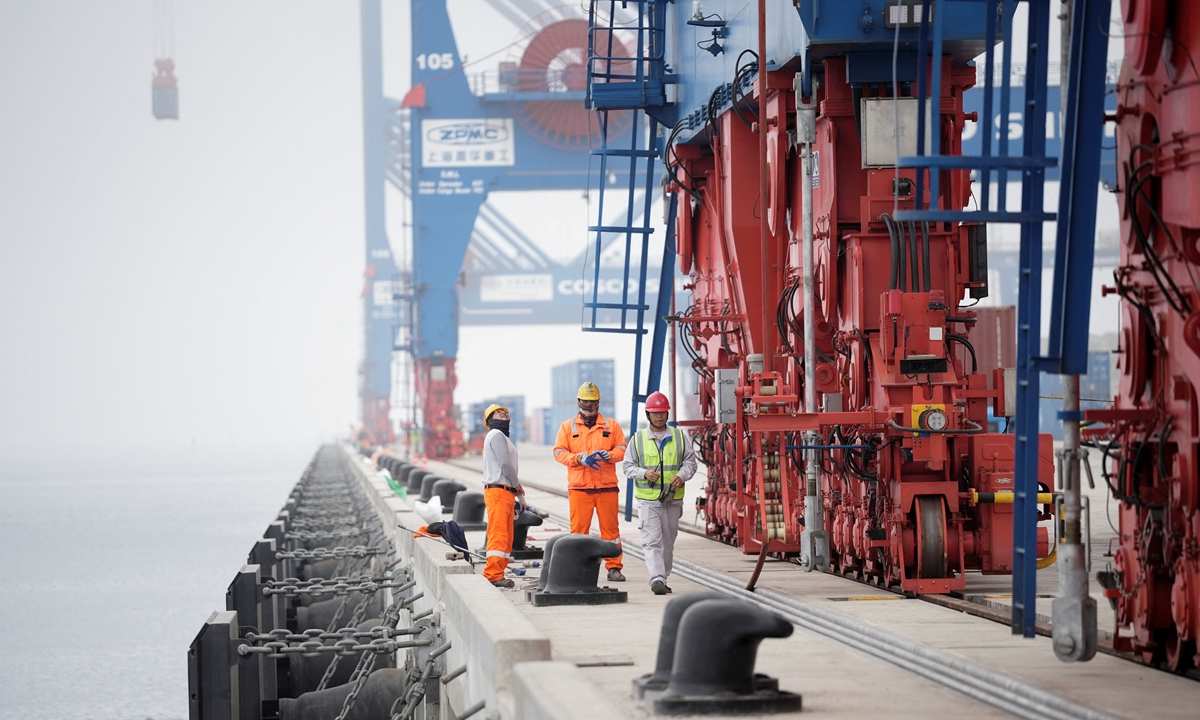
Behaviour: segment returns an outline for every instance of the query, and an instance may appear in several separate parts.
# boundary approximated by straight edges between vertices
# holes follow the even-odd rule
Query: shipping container
[[[974,348],[978,371],[988,378],[990,388],[992,371],[998,368],[1012,368],[1016,366],[1016,309],[1013,305],[975,308],[978,319],[971,328],[967,337]],[[964,352],[956,346],[951,345],[952,350]]]
[[[1109,351],[1093,351],[1088,353],[1088,373],[1080,377],[1080,401],[1081,409],[1103,409],[1111,406],[1112,398]],[[1062,422],[1058,415],[1062,408],[1062,375],[1041,372],[1040,381],[1039,426],[1040,432],[1052,434],[1056,440],[1062,440]]]
[[[615,373],[615,364],[613,359],[589,359],[570,362],[552,368],[552,408],[554,427],[571,418],[578,412],[576,401],[578,389],[585,382],[590,381],[597,385],[601,393],[600,412],[604,417],[615,419],[616,396]]]
[[[531,444],[544,445],[553,445],[555,441],[558,423],[555,422],[552,408],[536,408],[530,412],[527,425],[528,433],[526,441]]]
[[[500,405],[509,409],[510,417],[510,438],[515,442],[526,440],[525,421],[524,396],[500,396],[471,404],[468,409],[468,416],[464,424],[469,438],[486,433],[487,429],[484,425],[483,418],[483,412],[492,404]]]

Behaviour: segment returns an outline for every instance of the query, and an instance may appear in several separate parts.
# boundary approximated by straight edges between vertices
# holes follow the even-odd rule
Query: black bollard
[[[537,607],[555,605],[591,605],[621,603],[628,602],[627,592],[597,586],[601,560],[621,555],[621,547],[615,543],[583,534],[568,534],[554,538],[553,551],[545,565],[538,589],[530,594],[531,604]]]
[[[433,496],[433,488],[436,483],[445,479],[435,474],[427,474],[422,478],[419,499],[422,502],[428,502]]]
[[[697,602],[708,600],[726,600],[728,596],[720,593],[712,592],[698,592],[683,594],[671,600],[664,608],[655,668],[654,672],[633,680],[633,696],[638,699],[652,699],[662,693],[669,683],[674,659],[679,623],[684,612]]]
[[[407,489],[410,495],[419,494],[422,487],[423,478],[430,473],[428,471],[415,468],[407,475]]]
[[[453,515],[453,519],[465,532],[486,530],[486,507],[483,493],[476,491],[467,491],[459,494],[456,498]]]
[[[800,694],[761,688],[762,680],[757,681],[753,671],[758,647],[763,638],[788,638],[794,631],[792,624],[780,617],[743,601],[734,599],[707,599],[691,604],[680,617],[670,680],[662,695],[653,700],[653,712],[662,715],[760,714],[799,711],[802,705]]]
[[[357,696],[353,708],[344,720],[371,720],[390,717],[392,704],[404,694],[406,670],[392,668],[382,668],[371,673]],[[320,691],[306,693],[295,699],[281,699],[280,704],[280,720],[326,720],[338,716],[351,689],[349,683]]]
[[[562,538],[569,536],[569,533],[562,533],[551,536],[545,543],[541,571],[537,588],[525,591],[526,601],[532,603],[532,597],[537,592],[545,590],[549,579],[549,567],[554,545]]]
[[[417,468],[409,463],[401,463],[398,467],[396,472],[393,476],[397,483],[403,486],[407,486],[409,474]]]
[[[526,511],[519,514],[514,521],[514,537],[511,555],[514,560],[524,560],[543,559],[543,550],[527,544],[528,528],[543,525],[543,519],[534,512]]]
[[[464,485],[452,479],[444,478],[439,478],[437,482],[433,484],[432,489],[431,497],[436,496],[440,498],[443,510],[443,514],[452,514],[455,501],[457,495],[467,489]]]

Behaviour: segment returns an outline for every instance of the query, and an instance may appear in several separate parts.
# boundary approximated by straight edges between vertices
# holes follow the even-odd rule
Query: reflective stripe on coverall
[[[593,515],[598,517],[601,539],[621,544],[618,518],[619,506],[619,488],[615,466],[624,459],[626,452],[626,440],[620,425],[598,414],[594,425],[590,429],[579,415],[561,424],[554,449],[554,459],[567,467],[571,533],[589,534]],[[601,461],[597,471],[578,462],[579,453],[589,454],[606,449],[610,454],[610,461]],[[621,569],[623,556],[605,559],[607,569]]]
[[[506,568],[510,560],[513,537],[515,495],[510,491],[499,488],[486,488],[484,492],[487,519],[486,564],[483,574],[486,579],[493,582],[504,578]]]
[[[615,491],[609,492],[569,491],[570,533],[589,535],[594,511],[599,523],[601,538],[621,546],[618,516],[619,512],[619,493]],[[606,569],[619,569],[623,567],[623,555],[604,560]]]
[[[635,478],[635,496],[640,500],[659,500],[661,493],[670,483],[682,467],[684,454],[684,439],[682,430],[676,427],[663,439],[661,447],[648,430],[640,430],[633,436],[631,455],[637,465],[647,470],[655,470],[663,473],[658,481],[654,481],[643,478]],[[681,500],[684,496],[684,488],[681,486],[674,491],[674,500]]]

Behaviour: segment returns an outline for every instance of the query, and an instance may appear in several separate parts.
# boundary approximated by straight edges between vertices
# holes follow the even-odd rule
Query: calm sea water
[[[224,593],[235,572],[243,565],[251,545],[275,515],[317,447],[274,450],[195,452],[172,458],[125,457],[67,462],[51,459],[0,464],[0,719],[163,720],[188,717],[186,648],[213,610],[224,610]]]

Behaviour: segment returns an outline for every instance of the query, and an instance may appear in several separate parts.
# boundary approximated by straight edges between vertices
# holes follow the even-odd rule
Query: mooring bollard
[[[461,526],[464,532],[485,530],[487,525],[485,515],[486,507],[483,493],[476,491],[468,491],[460,493],[456,498],[453,515],[453,520]]]
[[[537,588],[524,591],[526,601],[532,603],[532,598],[535,593],[545,590],[549,579],[549,567],[554,545],[561,539],[568,536],[570,533],[563,533],[554,535],[547,539],[544,547],[542,565]]]
[[[439,478],[437,482],[433,484],[431,497],[436,496],[441,499],[442,509],[443,514],[452,514],[456,498],[458,494],[466,490],[466,486],[455,480],[447,478]]]
[[[407,486],[410,496],[419,494],[421,490],[424,477],[430,474],[429,471],[414,468],[409,473],[407,477]]]
[[[435,474],[426,474],[422,479],[419,498],[418,499],[423,502],[427,502],[433,497],[434,493],[433,489],[436,484],[445,479]]]
[[[633,696],[638,699],[653,699],[665,690],[670,680],[676,646],[679,624],[684,612],[696,603],[706,600],[725,600],[728,596],[714,592],[707,593],[689,593],[681,595],[669,601],[664,609],[655,667],[654,672],[632,680]]]
[[[553,551],[543,569],[538,589],[530,594],[530,603],[537,607],[555,605],[591,605],[621,603],[628,602],[627,592],[597,586],[601,559],[621,556],[621,547],[615,543],[583,534],[567,534],[553,538]]]
[[[514,536],[511,554],[514,560],[524,560],[543,559],[542,549],[527,545],[527,536],[530,527],[543,525],[543,518],[531,511],[526,511],[519,514],[514,521]]]
[[[410,473],[417,469],[415,465],[407,462],[403,462],[399,466],[398,470],[393,476],[397,483],[408,488],[408,481]]]
[[[682,613],[679,623],[670,680],[663,694],[652,701],[653,712],[662,715],[723,714],[728,715],[760,714],[799,711],[802,705],[801,695],[762,687],[765,680],[756,680],[754,668],[758,646],[763,638],[782,638],[790,636],[795,631],[791,623],[776,615],[737,599],[705,599],[693,604]]]

